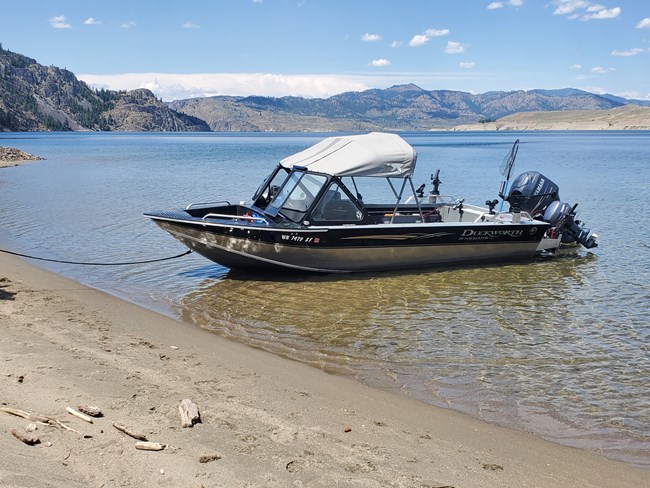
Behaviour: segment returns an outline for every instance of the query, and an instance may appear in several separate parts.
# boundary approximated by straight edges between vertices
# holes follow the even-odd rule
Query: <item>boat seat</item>
[[[396,215],[392,216],[388,215],[384,216],[381,220],[381,223],[386,224],[392,223],[396,224],[411,223],[421,223],[423,218],[418,214],[411,215]]]
[[[334,199],[336,200],[340,200],[340,193],[335,190],[329,189],[322,198],[321,200],[314,210],[312,217],[316,220],[325,220],[324,215],[324,210],[327,203]]]
[[[350,201],[333,198],[326,203],[324,208],[323,215],[324,220],[329,221],[355,221],[359,220],[357,216],[357,207]]]

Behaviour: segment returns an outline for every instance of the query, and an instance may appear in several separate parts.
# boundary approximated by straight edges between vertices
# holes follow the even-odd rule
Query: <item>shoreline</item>
[[[35,161],[44,160],[44,158],[30,154],[16,148],[0,146],[0,168],[12,167]]]
[[[225,339],[202,329],[143,308],[29,264],[13,256],[0,253],[0,318],[4,333],[0,341],[0,406],[54,417],[90,437],[46,426],[37,427],[41,444],[27,447],[10,434],[11,429],[24,430],[29,421],[0,412],[0,447],[5,454],[0,460],[0,485],[26,487],[89,486],[141,486],[154,483],[163,486],[324,486],[357,484],[361,486],[437,486],[639,487],[647,484],[650,473],[587,451],[557,445],[528,433],[497,426],[405,397],[368,387],[349,378],[331,375],[312,367]],[[113,428],[113,421],[145,433],[149,440],[169,445],[161,452],[135,451],[134,440]],[[181,429],[177,405],[186,397],[197,403],[203,421],[192,428]],[[101,406],[105,416],[88,424],[66,413],[65,408],[82,404]],[[200,462],[201,456],[220,456],[210,462]]]
[[[623,105],[623,106],[611,109],[554,111],[542,112],[538,111],[514,113],[489,122],[473,124],[465,124],[454,127],[448,130],[461,132],[468,131],[499,131],[503,132],[514,131],[590,131],[594,132],[611,131],[627,131],[632,132],[650,130],[650,107],[631,105]]]

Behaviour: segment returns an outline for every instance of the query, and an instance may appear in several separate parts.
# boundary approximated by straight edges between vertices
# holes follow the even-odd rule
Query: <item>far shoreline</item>
[[[496,120],[473,124],[465,124],[456,126],[447,130],[454,131],[478,131],[485,132],[494,131],[498,132],[513,131],[586,131],[596,132],[615,131],[645,131],[650,130],[650,107],[645,107],[633,105],[625,105],[614,109],[531,112],[520,112],[505,116]]]
[[[650,130],[650,107],[629,104],[611,109],[539,111],[518,112],[493,120],[486,120],[474,123],[432,127],[425,127],[423,122],[419,129],[400,127],[378,127],[366,130],[347,130],[330,126],[325,130],[319,130],[313,127],[297,127],[292,130],[240,131],[193,131],[189,132],[155,131],[65,131],[70,133],[133,134],[191,134],[238,134],[251,135],[292,133],[307,134],[365,133],[374,131],[400,133],[417,132],[540,132],[544,131],[567,132],[618,132],[622,131],[631,133]],[[0,167],[17,165],[26,162],[42,159],[14,148],[4,148],[0,145]],[[31,133],[48,134],[48,130],[47,131],[7,132],[14,134],[26,134]],[[6,151],[15,151],[23,154],[6,156]],[[0,132],[0,142],[2,137]]]
[[[650,119],[647,126],[625,127],[604,127],[575,124],[537,124],[530,126],[524,124],[511,125],[500,123],[496,121],[481,123],[413,130],[405,129],[384,128],[376,131],[400,134],[411,133],[433,133],[437,132],[444,133],[478,132],[485,133],[528,132],[532,133],[539,132],[558,132],[621,133],[636,133],[650,131]],[[148,131],[66,131],[62,132],[50,131],[29,131],[3,132],[14,134],[87,134],[118,135],[131,134],[144,135],[149,134],[153,135],[172,134],[179,135],[192,134],[233,136],[263,135],[273,134],[277,135],[286,134],[319,135],[327,136],[341,134],[364,134],[374,131],[299,131],[256,131],[244,132],[240,131],[180,132]],[[1,153],[2,149],[17,149],[0,147],[0,167],[10,167],[47,159],[26,153],[28,157],[17,160],[9,160],[2,158]]]

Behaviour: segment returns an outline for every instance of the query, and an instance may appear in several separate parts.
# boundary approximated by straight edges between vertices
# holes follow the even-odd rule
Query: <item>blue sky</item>
[[[214,95],[250,95],[326,97],[346,91],[356,91],[412,82],[426,89],[447,89],[481,93],[494,90],[574,87],[596,92],[650,100],[650,0],[314,0],[128,0],[63,0],[1,0],[0,42],[4,48],[35,58],[39,63],[67,68],[94,86],[115,89],[149,88],[165,100]]]

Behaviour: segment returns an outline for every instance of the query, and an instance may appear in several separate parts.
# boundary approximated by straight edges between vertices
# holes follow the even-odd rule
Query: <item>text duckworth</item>
[[[515,237],[519,237],[523,234],[523,230],[479,230],[465,229],[461,237],[468,238],[466,237],[483,238],[491,238],[503,236]]]

